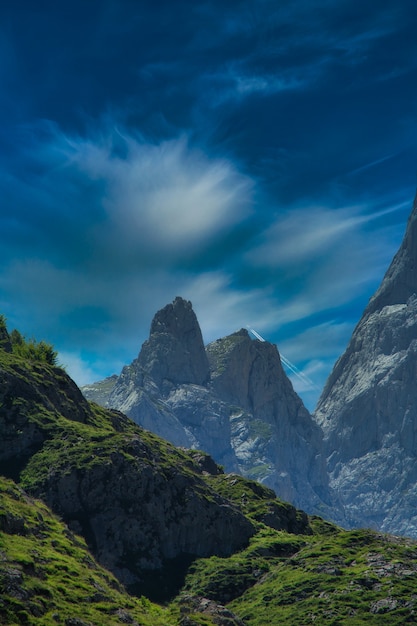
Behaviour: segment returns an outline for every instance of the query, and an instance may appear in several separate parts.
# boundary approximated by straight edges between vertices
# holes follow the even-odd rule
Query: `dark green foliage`
[[[273,490],[255,481],[236,475],[224,475],[211,476],[206,479],[214,489],[237,506],[243,513],[254,521],[259,522],[275,529],[300,534],[312,534],[307,515],[290,504],[277,498]]]
[[[10,336],[13,352],[15,354],[25,359],[43,362],[53,366],[57,366],[57,354],[52,345],[42,340],[38,342],[33,339],[28,340],[16,329],[11,332]]]

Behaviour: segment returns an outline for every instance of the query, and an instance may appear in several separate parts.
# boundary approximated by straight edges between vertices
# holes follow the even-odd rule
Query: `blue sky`
[[[373,0],[306,1],[156,2],[125,0],[97,0],[64,2],[17,0],[0,4],[0,311],[24,334],[53,342],[70,373],[80,385],[117,372],[135,357],[148,334],[153,314],[179,294],[193,302],[206,343],[248,325],[273,342],[315,385],[294,379],[294,385],[310,408],[399,245],[415,194],[417,163],[417,5],[411,0],[377,3]]]

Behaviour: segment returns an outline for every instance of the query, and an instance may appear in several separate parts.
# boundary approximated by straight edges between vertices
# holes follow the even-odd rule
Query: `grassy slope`
[[[83,539],[72,534],[63,523],[59,521],[41,501],[32,499],[10,480],[0,477],[0,624],[23,624],[44,626],[62,624],[94,625],[105,624],[110,626],[125,623],[136,623],[148,626],[161,626],[170,623],[164,611],[146,600],[129,597],[115,578],[96,563],[89,552]]]
[[[203,596],[226,605],[249,626],[276,624],[396,624],[417,623],[417,543],[365,530],[346,532],[315,517],[307,524],[306,516],[274,497],[271,491],[245,479],[220,475],[204,477],[208,490],[226,497],[257,525],[258,531],[247,548],[227,558],[214,557],[196,560],[190,568],[181,594],[168,609],[162,609],[145,600],[129,597],[113,576],[96,564],[82,539],[72,535],[41,501],[32,499],[10,480],[0,478],[0,624],[63,624],[73,626],[129,623],[146,625],[215,624],[217,617],[195,612],[190,597]],[[131,437],[139,436],[153,452],[148,460],[154,467],[181,465],[193,478],[195,467],[189,455],[141,429],[124,417],[92,405],[87,406],[84,421],[67,419],[50,404],[43,402],[39,393],[33,401],[15,396],[12,407],[3,407],[0,392],[0,418],[6,410],[22,417],[22,430],[29,423],[36,426],[45,438],[42,447],[28,459],[19,479],[29,489],[41,481],[49,467],[57,471],[76,466],[85,467],[122,450]],[[30,362],[0,350],[0,369],[19,375],[28,387],[36,384],[46,398],[51,391],[61,400],[66,388],[65,376],[49,365]],[[67,408],[70,416],[76,399],[68,397]],[[55,383],[62,389],[58,397],[53,388]],[[280,519],[283,527],[293,531],[280,530]]]
[[[248,548],[226,560],[213,557],[197,561],[188,572],[182,596],[200,595],[224,604],[249,626],[267,626],[274,624],[297,626],[315,623],[332,626],[370,624],[375,625],[417,623],[417,545],[414,541],[379,534],[369,530],[345,531],[318,518],[312,518],[313,535],[293,535],[263,527],[252,539]]]

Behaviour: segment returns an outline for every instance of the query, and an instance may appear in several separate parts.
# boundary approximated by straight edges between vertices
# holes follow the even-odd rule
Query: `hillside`
[[[0,555],[0,623],[5,625],[26,624],[79,626],[104,624],[113,626],[125,623],[152,626],[162,626],[167,623],[166,611],[148,601],[128,596],[119,581],[95,561],[82,538],[73,534],[50,510],[44,503],[30,497],[12,481],[0,477]]]
[[[345,531],[317,517],[311,517],[278,499],[269,488],[237,475],[227,475],[203,452],[181,450],[136,425],[122,414],[88,403],[63,370],[36,357],[30,358],[15,354],[4,326],[0,332],[0,459],[1,463],[0,566],[0,624],[91,626],[126,624],[178,626],[296,624],[385,624],[402,624],[415,621],[417,570],[417,543],[368,531]]]

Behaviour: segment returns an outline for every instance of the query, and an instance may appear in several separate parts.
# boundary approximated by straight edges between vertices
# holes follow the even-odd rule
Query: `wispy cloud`
[[[186,268],[190,261],[200,265],[199,272],[205,273],[205,254],[216,255],[212,248],[226,246],[223,240],[251,215],[255,182],[240,171],[231,160],[211,157],[191,145],[184,136],[166,142],[150,143],[137,136],[116,131],[85,137],[65,135],[52,125],[36,137],[27,158],[27,177],[25,181],[4,177],[5,186],[16,200],[14,206],[2,211],[1,220],[8,230],[10,247],[2,247],[3,266],[8,269],[0,276],[0,288],[5,299],[19,304],[19,311],[31,310],[29,325],[40,332],[67,323],[72,330],[61,341],[64,352],[77,335],[91,349],[98,349],[106,334],[114,333],[114,338],[107,343],[110,351],[120,338],[119,328],[129,335],[129,329],[146,328],[155,310],[177,295],[192,294],[191,284],[196,282],[194,267]],[[25,328],[29,320],[15,320]]]
[[[392,231],[386,226],[380,226],[369,236],[369,225],[379,217],[398,208],[394,207],[372,212],[368,206],[333,209],[326,207],[304,206],[281,216],[261,234],[252,249],[248,251],[246,257],[251,266],[266,274],[268,281],[275,281],[277,308],[277,317],[282,324],[316,315],[324,311],[336,310],[348,302],[360,297],[375,286],[386,268],[388,260],[402,237],[398,232],[398,243],[392,240]],[[283,300],[278,302],[281,291]]]
[[[155,145],[121,134],[115,142],[113,136],[105,142],[71,140],[72,162],[89,177],[102,183],[104,192],[102,200],[107,220],[95,232],[100,236],[105,231],[111,235],[113,247],[118,240],[123,242],[121,248],[141,247],[156,256],[161,253],[179,253],[183,255],[194,253],[197,248],[205,245],[218,235],[246,218],[250,212],[253,181],[239,172],[230,161],[219,159],[211,159],[198,149],[189,146],[185,137]],[[120,143],[125,154],[120,155]]]

